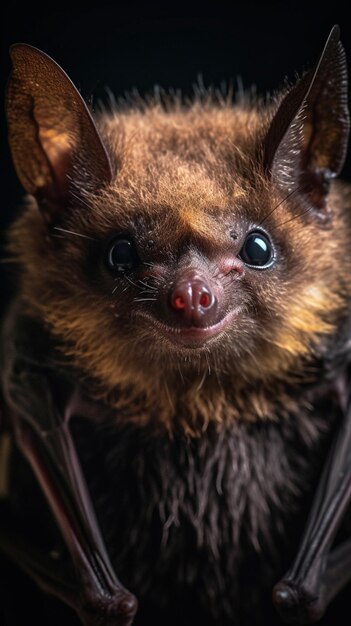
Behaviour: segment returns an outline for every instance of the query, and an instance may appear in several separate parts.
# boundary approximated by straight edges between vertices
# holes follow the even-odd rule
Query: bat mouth
[[[158,320],[151,315],[145,312],[139,312],[139,315],[146,319],[149,324],[151,322],[158,331],[164,337],[173,344],[195,349],[201,347],[206,344],[212,339],[216,338],[227,329],[230,324],[239,314],[239,307],[231,311],[215,324],[204,327],[196,326],[182,327],[172,326],[164,323]]]

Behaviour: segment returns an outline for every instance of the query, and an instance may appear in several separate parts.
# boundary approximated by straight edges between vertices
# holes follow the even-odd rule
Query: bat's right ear
[[[20,181],[27,192],[36,196],[40,207],[49,222],[84,191],[92,191],[110,181],[112,176],[110,162],[104,145],[89,111],[78,91],[65,73],[53,60],[40,50],[24,44],[15,44],[10,51],[13,67],[8,86],[6,105],[10,147],[15,167]]]

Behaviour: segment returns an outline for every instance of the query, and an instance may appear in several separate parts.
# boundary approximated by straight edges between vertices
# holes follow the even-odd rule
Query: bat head
[[[332,31],[316,68],[269,103],[196,100],[189,106],[177,100],[164,105],[157,101],[99,115],[95,122],[75,87],[57,64],[40,51],[22,44],[12,47],[13,71],[8,88],[7,105],[10,144],[17,175],[32,199],[11,230],[10,246],[22,264],[22,295],[33,314],[41,316],[62,343],[63,349],[88,379],[96,383],[102,396],[112,398],[116,406],[133,407],[129,412],[167,421],[179,401],[188,408],[183,422],[190,423],[189,413],[202,413],[204,421],[242,414],[267,417],[270,411],[267,395],[280,384],[311,373],[310,363],[326,354],[350,299],[351,231],[348,187],[332,180],[339,174],[345,158],[349,128],[345,56],[336,26]],[[252,401],[252,387],[266,390]]]

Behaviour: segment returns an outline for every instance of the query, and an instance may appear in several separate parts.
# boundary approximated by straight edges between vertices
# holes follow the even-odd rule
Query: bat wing
[[[122,585],[117,578],[110,562],[90,498],[70,431],[70,419],[75,415],[98,419],[99,411],[86,401],[70,381],[74,381],[60,365],[60,359],[54,352],[50,339],[36,321],[19,314],[20,303],[16,303],[7,318],[4,328],[4,337],[2,349],[2,384],[6,417],[12,429],[17,445],[30,464],[44,493],[71,556],[75,574],[72,580],[72,571],[61,571],[57,563],[51,563],[47,555],[35,550],[20,537],[14,536],[11,524],[0,528],[0,547],[34,578],[41,588],[59,597],[75,609],[85,626],[94,626],[101,623],[102,617],[106,626],[128,626],[133,620],[137,606],[136,599]]]
[[[273,589],[273,600],[282,618],[288,623],[301,624],[314,623],[322,617],[328,605],[343,587],[351,581],[351,537],[335,546],[335,539],[351,503],[351,325],[349,321],[342,331],[342,336],[335,343],[335,349],[326,360],[325,371],[325,378],[339,380],[339,395],[344,415],[335,435],[334,441],[325,464],[310,512],[297,555],[291,567],[284,577]]]

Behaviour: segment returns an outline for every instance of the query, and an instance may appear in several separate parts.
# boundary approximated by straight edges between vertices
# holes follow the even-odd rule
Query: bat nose
[[[178,318],[198,326],[204,326],[210,324],[215,317],[217,306],[217,299],[212,289],[207,282],[199,276],[190,274],[178,280],[173,286],[169,295],[169,304],[172,310],[177,314]]]

